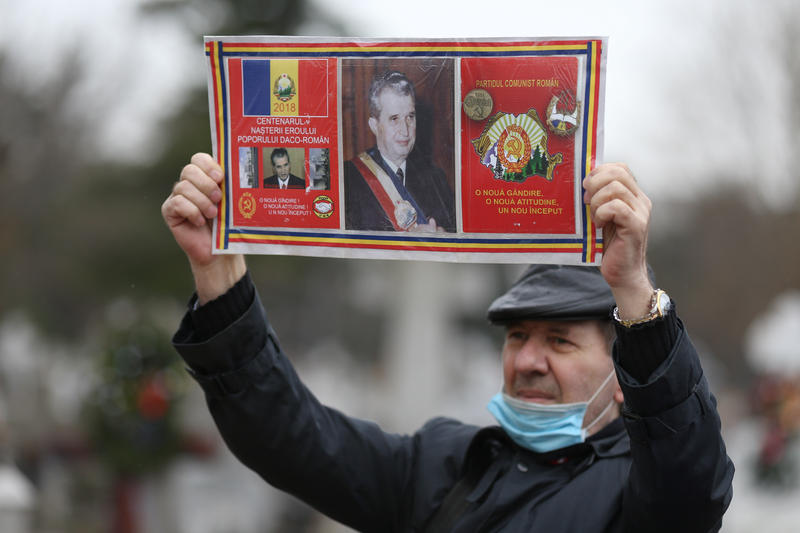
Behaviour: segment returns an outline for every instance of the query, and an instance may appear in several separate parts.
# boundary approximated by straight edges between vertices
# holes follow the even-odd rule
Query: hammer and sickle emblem
[[[505,145],[505,149],[508,155],[518,160],[522,158],[523,144],[521,140],[517,137],[510,137]]]
[[[240,212],[244,217],[248,219],[252,217],[256,210],[256,203],[255,199],[249,193],[245,193],[239,200],[238,204]]]

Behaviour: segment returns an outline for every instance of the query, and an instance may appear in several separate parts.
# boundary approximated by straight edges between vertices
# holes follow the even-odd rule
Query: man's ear
[[[371,116],[368,121],[368,124],[370,129],[375,136],[377,136],[377,130],[378,120],[374,117]]]

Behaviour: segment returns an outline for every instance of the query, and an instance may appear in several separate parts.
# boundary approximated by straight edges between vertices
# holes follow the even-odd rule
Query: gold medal
[[[465,97],[463,103],[463,110],[468,117],[474,120],[482,120],[488,117],[492,110],[493,106],[493,100],[490,94],[485,89],[472,89]]]
[[[413,206],[407,200],[402,200],[396,204],[394,213],[396,222],[399,227],[406,231],[416,223],[417,219],[417,213]]]

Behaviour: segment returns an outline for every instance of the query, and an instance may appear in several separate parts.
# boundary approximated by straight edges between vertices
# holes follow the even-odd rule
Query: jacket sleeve
[[[255,291],[244,314],[208,338],[196,331],[191,311],[187,313],[172,342],[189,366],[189,370],[204,390],[211,413],[227,445],[238,458],[272,485],[296,496],[333,518],[361,531],[395,531],[403,521],[403,494],[407,491],[419,437],[387,434],[372,423],[348,417],[334,409],[323,406],[301,382],[282,351]]]
[[[721,433],[715,398],[710,392],[696,351],[683,325],[672,310],[667,319],[651,328],[632,333],[634,337],[615,344],[614,355],[618,378],[624,394],[623,418],[630,438],[633,463],[624,495],[623,512],[626,531],[709,533],[720,529],[722,517],[732,498],[733,463],[727,455]],[[665,358],[643,381],[633,377],[619,361],[634,361],[637,350],[645,350],[649,340],[657,343],[674,336]],[[662,328],[675,327],[675,335],[665,334]]]

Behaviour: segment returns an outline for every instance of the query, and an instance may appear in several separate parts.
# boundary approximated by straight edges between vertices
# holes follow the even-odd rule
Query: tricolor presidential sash
[[[403,198],[390,176],[381,167],[368,153],[362,151],[353,161],[394,227],[398,231],[408,231],[417,223],[417,213],[412,204]]]

